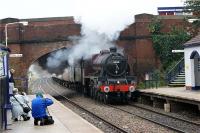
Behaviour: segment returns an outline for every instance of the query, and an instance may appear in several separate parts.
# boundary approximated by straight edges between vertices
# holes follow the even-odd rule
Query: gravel
[[[48,93],[54,96],[58,96],[57,95],[53,89],[57,90],[60,94],[64,94],[67,97],[74,101],[88,110],[94,113],[104,119],[112,123],[117,126],[126,130],[127,132],[132,133],[171,133],[175,132],[173,131],[161,126],[145,120],[133,115],[124,112],[110,107],[94,100],[89,98],[87,98],[77,94],[77,93],[68,89],[62,87],[54,83],[49,79],[48,79],[37,80],[39,81],[35,83],[37,84],[42,84],[43,88]],[[66,106],[94,125],[99,128],[103,131],[107,133],[108,132],[116,132],[102,122],[92,117],[86,113],[68,103],[62,101],[64,104]],[[126,110],[129,110],[133,112],[142,113],[144,115],[148,115],[144,112],[137,110],[132,109],[134,108],[127,107]],[[124,105],[120,107],[126,107],[126,105]],[[34,89],[32,90],[36,90],[38,89]],[[159,119],[161,118],[156,118]],[[162,120],[165,121],[167,120]]]

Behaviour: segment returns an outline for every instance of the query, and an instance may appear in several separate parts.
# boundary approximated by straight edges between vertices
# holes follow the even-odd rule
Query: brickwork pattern
[[[18,24],[14,25],[10,25],[8,29],[8,35],[9,47],[12,51],[12,53],[19,53],[23,54],[23,58],[11,58],[10,61],[11,67],[16,69],[16,76],[26,76],[29,66],[36,60],[42,56],[55,50],[64,47],[70,47],[71,43],[68,37],[76,35],[80,36],[81,30],[81,25],[75,23],[73,17],[65,17],[61,18],[52,18],[30,19],[24,19],[20,21],[29,21],[29,26],[23,26]],[[155,16],[148,14],[140,14],[135,16],[135,22],[122,31],[121,32],[119,38],[116,42],[116,44],[123,48],[125,54],[128,58],[128,60],[131,69],[131,73],[135,74],[148,72],[160,66],[160,62],[158,58],[154,53],[153,46],[150,33],[148,27],[154,17],[158,17],[162,22],[164,26],[162,32],[169,32],[172,26],[185,26],[184,18],[177,17],[177,18],[166,16]],[[5,35],[4,31],[5,23],[15,20],[17,19],[7,19],[0,22],[0,42],[5,42]]]

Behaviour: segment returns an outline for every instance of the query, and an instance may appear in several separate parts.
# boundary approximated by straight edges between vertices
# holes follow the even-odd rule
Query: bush
[[[174,54],[173,55],[172,50],[177,49],[183,49],[183,45],[181,45],[190,39],[191,39],[191,37],[184,28],[178,28],[174,26],[172,26],[171,31],[167,33],[161,33],[160,31],[162,28],[162,24],[160,21],[156,21],[154,20],[149,26],[149,30],[150,30],[152,35],[153,47],[157,56],[158,56],[161,62],[162,66],[161,70],[162,69],[165,70],[175,61],[176,61],[180,60],[183,56],[183,54]]]
[[[137,89],[145,89],[145,83],[141,82],[137,85]]]

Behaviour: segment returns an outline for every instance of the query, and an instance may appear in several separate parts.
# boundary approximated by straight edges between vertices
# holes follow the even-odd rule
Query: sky
[[[34,18],[53,17],[57,17],[74,16],[76,20],[81,23],[86,27],[90,27],[91,31],[92,30],[98,31],[100,33],[104,33],[112,35],[118,31],[120,31],[130,24],[134,22],[134,15],[142,13],[147,13],[157,15],[157,7],[181,6],[183,6],[184,0],[0,0],[1,5],[0,12],[0,19],[9,17],[25,19],[23,18]]]

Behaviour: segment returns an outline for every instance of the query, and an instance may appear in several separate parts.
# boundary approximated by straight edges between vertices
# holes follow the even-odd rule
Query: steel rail
[[[188,133],[188,132],[178,128],[167,125],[162,123],[155,120],[153,120],[144,116],[139,115],[128,111],[117,107],[112,105],[108,105],[108,106],[116,109],[127,113],[138,117],[143,119],[154,123],[167,128],[174,131],[181,133]]]
[[[169,117],[173,119],[175,119],[188,123],[192,125],[192,124],[198,126],[200,126],[200,123],[197,123],[183,118],[174,116],[160,112],[156,111],[143,107],[133,104],[128,103],[130,104],[129,105],[134,107],[142,109],[142,110],[146,110],[157,114],[162,115]]]
[[[123,130],[125,129],[120,128],[113,124],[109,122],[97,115],[81,106],[71,100],[65,96],[61,94],[54,89],[51,88],[53,87],[48,84],[51,90],[52,90],[60,96],[67,102],[80,109],[92,116],[99,120],[103,122],[108,126],[113,129],[117,131],[115,132],[123,133],[127,133],[127,131]],[[48,82],[47,79],[46,81]]]
[[[156,121],[143,117],[136,114],[134,114],[130,112],[124,110],[111,105],[106,105],[108,106],[119,110],[127,113],[138,117],[140,118],[154,123],[167,128],[180,133],[187,133],[183,131],[182,130],[176,129],[172,127],[165,125]],[[57,84],[61,86],[63,85]],[[55,83],[57,83],[56,80]]]
[[[181,129],[167,125],[164,124],[155,120],[153,120],[149,118],[142,116],[141,116],[137,114],[132,113],[128,111],[115,107],[117,106],[107,105],[110,107],[120,110],[129,114],[134,115],[138,117],[154,123],[156,124],[172,130],[178,132],[183,133],[187,133],[187,132]],[[160,115],[165,115],[163,116],[169,117],[173,119],[177,119],[177,120],[185,122],[191,124],[198,126],[200,126],[200,124],[198,123],[193,122],[182,118],[175,117],[162,113],[148,109],[140,107],[135,105],[129,104],[130,106],[134,106],[134,107],[149,111]]]

